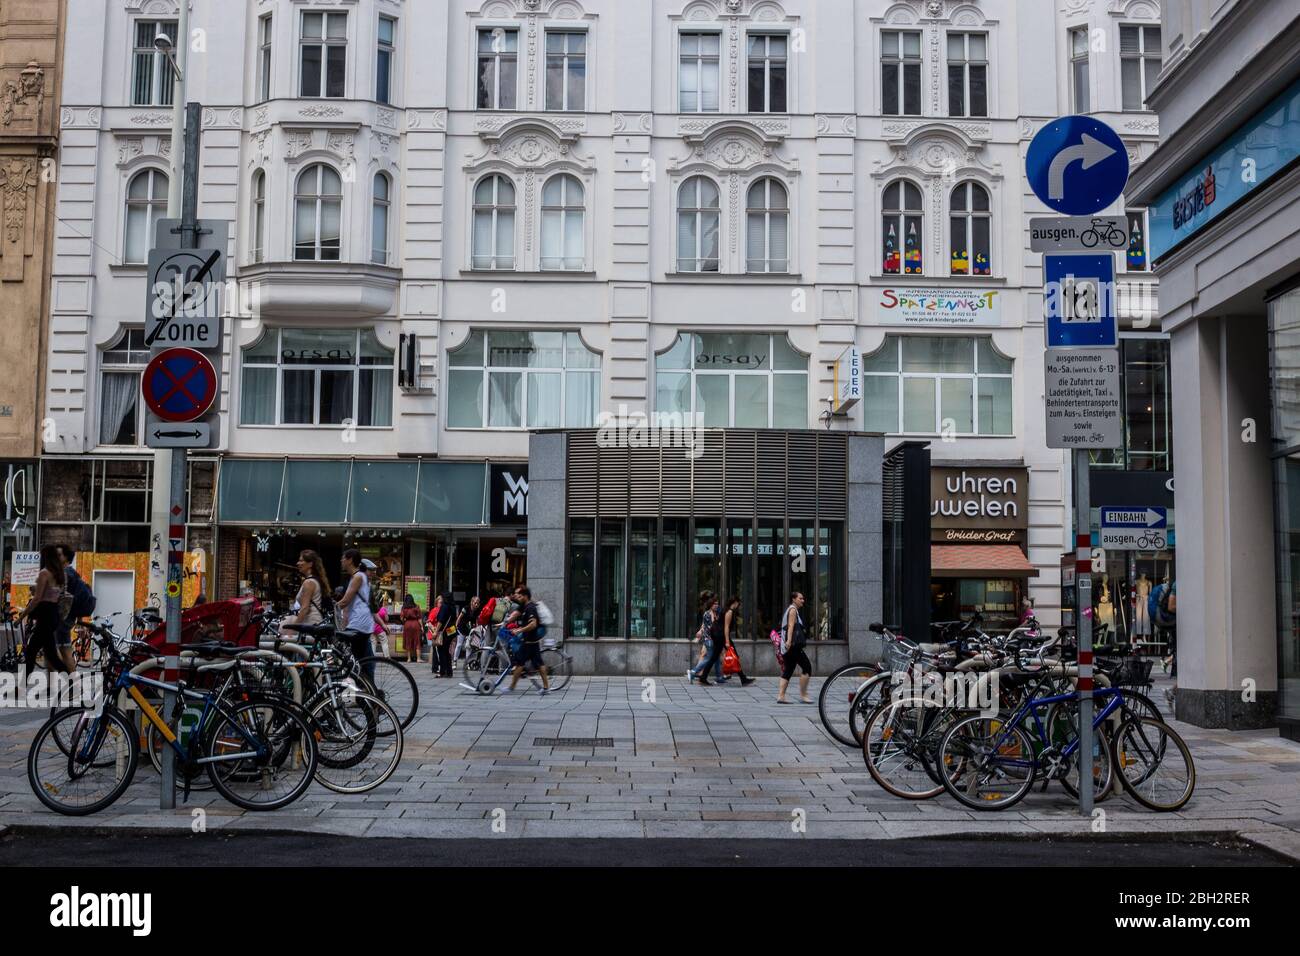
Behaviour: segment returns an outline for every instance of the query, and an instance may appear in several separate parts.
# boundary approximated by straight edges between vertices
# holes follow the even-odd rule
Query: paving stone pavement
[[[535,691],[484,698],[450,680],[433,680],[426,666],[419,668],[420,714],[407,732],[402,765],[385,785],[365,795],[338,795],[317,785],[289,808],[271,813],[245,813],[207,792],[196,793],[176,811],[160,811],[157,775],[144,765],[127,793],[109,810],[88,818],[59,817],[44,808],[30,791],[24,765],[30,741],[49,711],[0,710],[0,825],[191,828],[199,808],[208,828],[291,830],[365,836],[481,837],[496,834],[547,837],[781,837],[882,839],[953,835],[1090,837],[1094,826],[1056,785],[999,814],[968,811],[946,795],[921,803],[896,799],[874,785],[858,752],[842,747],[824,732],[815,706],[775,704],[775,678],[763,678],[747,689],[731,683],[704,689],[681,678],[575,678],[564,691],[540,698]],[[1105,802],[1105,832],[1112,835],[1238,834],[1300,861],[1300,746],[1269,731],[1227,732],[1174,723],[1195,757],[1198,783],[1190,804],[1175,814],[1154,814],[1121,797]],[[537,738],[610,738],[613,747],[539,746]]]

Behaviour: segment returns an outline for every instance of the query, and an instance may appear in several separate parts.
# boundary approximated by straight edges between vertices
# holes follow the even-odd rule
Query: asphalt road
[[[1278,857],[1248,844],[1200,840],[1187,841],[930,839],[891,840],[737,839],[431,839],[351,838],[325,835],[236,832],[164,834],[86,829],[33,829],[0,835],[0,866],[95,867],[165,866],[440,866],[675,866],[834,866],[838,867],[957,866],[1084,866],[1199,867],[1286,866]]]

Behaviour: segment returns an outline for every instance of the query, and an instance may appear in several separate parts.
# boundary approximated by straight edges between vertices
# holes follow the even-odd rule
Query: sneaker
[[[696,683],[700,686],[712,686],[710,682],[705,677],[701,676],[702,677],[697,678]]]
[[[697,678],[693,670],[688,670],[685,675],[688,680],[693,682]]]
[[[543,697],[548,696],[549,690],[545,688],[542,688],[539,693],[539,696]]]
[[[741,677],[741,686],[746,687],[754,683],[756,679],[747,677]]]
[[[730,680],[730,676],[724,676],[720,678],[715,678],[715,683],[724,683]]]

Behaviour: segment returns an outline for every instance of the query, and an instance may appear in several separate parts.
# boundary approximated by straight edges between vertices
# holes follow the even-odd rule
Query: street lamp
[[[153,42],[154,48],[165,57],[174,73],[177,80],[183,82],[184,75],[176,60],[173,43],[165,33],[160,32],[155,35]]]

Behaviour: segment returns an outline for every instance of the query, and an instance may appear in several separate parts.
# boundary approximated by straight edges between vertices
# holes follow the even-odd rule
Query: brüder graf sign
[[[1017,543],[1023,540],[1028,525],[1027,504],[1027,470],[1023,468],[977,467],[933,467],[931,471],[931,528],[933,541],[951,543]]]

